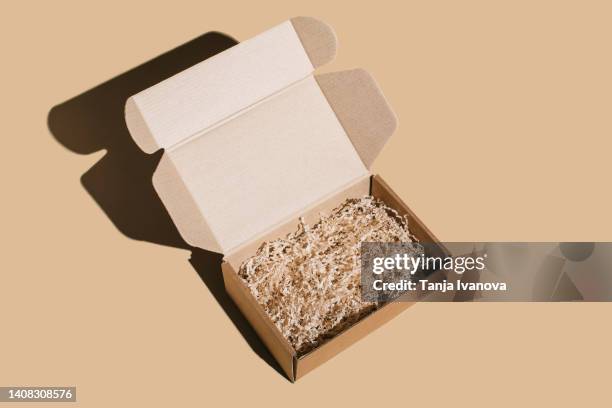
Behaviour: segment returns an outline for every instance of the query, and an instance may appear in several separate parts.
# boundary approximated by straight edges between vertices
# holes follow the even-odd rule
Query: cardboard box
[[[262,242],[284,236],[295,229],[300,215],[309,223],[317,222],[320,211],[329,211],[348,198],[373,194],[409,218],[411,230],[421,241],[438,241],[381,178],[370,174],[369,167],[396,128],[396,118],[372,77],[361,69],[312,76],[314,69],[332,60],[336,51],[336,38],[330,26],[312,18],[297,17],[264,32],[129,98],[126,104],[126,121],[132,137],[145,152],[165,151],[153,176],[153,184],[182,236],[191,245],[224,254],[223,275],[226,289],[291,380],[296,380],[407,308],[411,303],[389,303],[305,355],[299,356],[267,316],[236,273],[242,261],[252,255]]]

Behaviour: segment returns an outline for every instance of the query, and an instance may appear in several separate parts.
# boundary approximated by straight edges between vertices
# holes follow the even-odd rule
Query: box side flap
[[[354,69],[345,71],[316,75],[316,80],[355,148],[365,165],[369,168],[375,159],[397,127],[397,118],[372,76],[363,69]]]
[[[311,74],[315,67],[332,59],[336,49],[336,40],[331,27],[313,18],[299,17],[285,22],[171,77],[129,98],[125,109],[126,121],[133,138],[142,150],[151,153],[160,148],[168,148],[205,130]]]
[[[161,159],[159,164],[153,175],[153,184],[156,191],[172,218],[180,234],[187,243],[195,247],[203,248],[218,253],[222,252],[218,242],[193,198],[177,170],[175,165],[169,155],[164,154]]]
[[[337,49],[337,38],[332,28],[321,21],[311,17],[304,17],[303,16],[293,18],[290,20],[313,66],[316,68],[332,61],[335,57]]]

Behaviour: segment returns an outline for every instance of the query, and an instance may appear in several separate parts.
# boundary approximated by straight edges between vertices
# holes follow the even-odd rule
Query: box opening
[[[244,259],[250,257],[263,242],[283,237],[295,229],[297,222],[297,216],[275,228],[263,236],[259,237],[233,253],[229,254],[224,260],[227,267],[224,271],[224,277],[231,275],[232,279],[230,286],[238,284],[243,288],[243,295],[248,297],[250,302],[256,304],[261,313],[259,317],[264,319],[275,331],[275,337],[282,338],[284,343],[290,350],[285,359],[289,356],[292,363],[285,371],[291,380],[295,380],[334,356],[339,352],[389,320],[414,303],[408,302],[390,302],[384,304],[344,329],[334,337],[327,339],[315,348],[303,354],[299,355],[269,318],[263,308],[258,304],[244,281],[238,276],[237,271]],[[439,242],[436,238],[389,187],[379,176],[369,176],[352,185],[306,210],[303,214],[308,220],[318,220],[321,211],[328,212],[346,199],[372,195],[383,200],[386,204],[408,217],[410,230],[422,242]],[[255,328],[262,323],[254,323]],[[279,348],[277,345],[270,348]]]

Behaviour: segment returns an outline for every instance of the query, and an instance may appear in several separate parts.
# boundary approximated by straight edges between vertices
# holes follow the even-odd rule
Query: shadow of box
[[[158,164],[163,152],[150,155],[143,153],[133,141],[126,126],[124,114],[125,101],[130,96],[172,76],[237,44],[236,40],[225,34],[217,32],[208,32],[51,108],[47,117],[47,125],[54,139],[71,152],[85,156],[105,149],[106,154],[92,167],[80,177],[81,184],[119,231],[129,238],[192,251],[190,262],[216,300],[255,353],[283,376],[283,371],[226,292],[223,283],[221,272],[222,256],[190,245],[182,238],[155,190],[152,183],[152,175]]]

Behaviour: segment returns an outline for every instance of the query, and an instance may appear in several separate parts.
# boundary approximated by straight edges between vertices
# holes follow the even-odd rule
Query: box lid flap
[[[395,128],[397,120],[372,77],[361,69],[311,76],[313,68],[332,59],[336,49],[335,36],[329,27],[315,19],[299,17],[284,23],[131,97],[126,104],[126,119],[131,134],[142,149],[150,153],[164,147],[166,151],[153,177],[154,186],[184,239],[191,245],[226,254],[291,217],[314,202],[369,174],[368,168]]]
[[[161,82],[127,99],[125,110],[127,126],[134,140],[143,151],[152,153],[161,148],[168,148],[211,127],[271,95],[311,74],[315,68],[332,60],[336,52],[336,38],[332,28],[317,19],[306,17],[296,17],[232,47]]]

